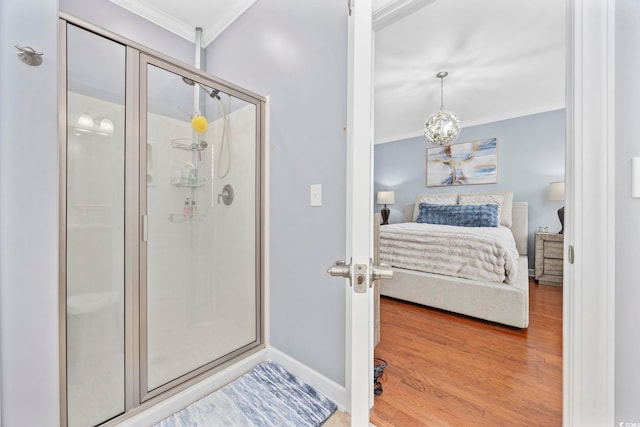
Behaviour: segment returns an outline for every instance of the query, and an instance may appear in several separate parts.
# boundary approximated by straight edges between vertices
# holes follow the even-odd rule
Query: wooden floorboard
[[[380,304],[381,327],[381,340],[375,350],[375,356],[389,363],[381,379],[383,393],[375,398],[370,421],[379,427],[390,426],[541,426],[550,427],[562,425],[562,288],[535,284],[530,281],[530,324],[528,329],[517,329],[383,297]]]

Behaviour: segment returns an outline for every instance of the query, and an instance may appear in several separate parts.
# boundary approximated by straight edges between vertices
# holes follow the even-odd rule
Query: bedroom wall
[[[426,151],[429,146],[422,136],[383,144],[376,145],[374,151],[374,192],[385,189],[394,190],[397,204],[390,206],[390,223],[401,222],[403,209],[406,204],[414,203],[416,194],[423,193],[465,192],[514,191],[514,200],[529,202],[529,269],[534,268],[534,234],[540,226],[547,226],[552,233],[560,230],[560,224],[556,212],[564,203],[547,201],[549,182],[564,180],[565,110],[563,109],[463,128],[457,141],[462,142],[493,137],[498,138],[498,184],[458,186],[454,187],[426,187]],[[374,209],[377,213],[382,206],[374,204]]]
[[[345,291],[343,282],[326,275],[326,268],[345,256],[346,192],[346,137],[343,131],[346,121],[347,16],[344,2],[340,0],[305,2],[293,0],[260,0],[207,48],[207,69],[212,73],[270,98],[270,166],[270,245],[268,249],[270,258],[270,345],[317,371],[341,385],[345,384]],[[322,207],[309,207],[309,186],[313,184],[322,184]]]
[[[640,156],[640,145],[638,141],[638,116],[640,116],[640,79],[640,4],[635,0],[616,0],[616,91],[616,111],[615,134],[616,143],[615,164],[616,169],[615,186],[616,211],[615,224],[616,283],[615,312],[616,335],[615,362],[615,425],[633,425],[640,425],[640,394],[637,389],[640,384],[640,366],[637,361],[640,350],[640,341],[637,336],[640,326],[640,289],[638,277],[638,255],[640,251],[640,199],[631,199],[631,158]]]

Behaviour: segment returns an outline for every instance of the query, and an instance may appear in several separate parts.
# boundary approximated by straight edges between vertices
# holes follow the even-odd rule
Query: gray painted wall
[[[346,125],[346,99],[347,17],[344,0],[304,2],[293,0],[260,0],[207,48],[207,71],[261,94],[270,96],[270,247],[270,305],[271,345],[340,384],[345,384],[345,293],[343,281],[328,276],[325,271],[335,260],[344,258],[345,251],[346,171],[346,138],[342,130]],[[313,184],[322,184],[322,207],[309,207],[309,187]]]
[[[463,142],[494,137],[498,139],[498,184],[458,186],[454,187],[426,187],[426,151],[429,146],[422,136],[389,143],[376,145],[374,155],[374,192],[384,189],[395,190],[396,204],[390,207],[390,222],[402,222],[402,209],[406,204],[413,203],[417,193],[466,192],[514,191],[514,200],[529,202],[529,268],[534,268],[534,234],[540,226],[548,226],[550,231],[555,232],[561,230],[556,211],[564,204],[561,202],[552,202],[547,200],[549,182],[564,180],[565,114],[565,109],[463,128],[457,142]],[[379,211],[381,206],[375,205],[374,210]]]
[[[640,3],[636,0],[616,0],[616,7],[616,106],[616,122],[615,126],[616,150],[615,238],[616,267],[615,272],[616,278],[615,319],[616,325],[615,372],[615,425],[622,423],[640,423],[640,289],[640,283],[637,264],[640,253],[640,199],[631,199],[631,157],[640,157],[640,144],[638,140],[638,126],[640,89]]]
[[[57,197],[58,193],[57,148],[57,2],[40,0],[1,0],[0,6],[0,144],[0,323],[2,426],[52,426],[58,424],[58,318]],[[45,53],[41,67],[29,67],[17,59],[14,44],[27,45]]]

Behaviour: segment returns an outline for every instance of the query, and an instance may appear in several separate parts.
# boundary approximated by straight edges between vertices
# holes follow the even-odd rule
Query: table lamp
[[[391,205],[395,203],[395,196],[393,191],[388,191],[379,191],[377,194],[377,204],[384,204],[384,207],[381,209],[382,225],[387,225],[390,211],[386,205]]]
[[[549,185],[548,200],[553,201],[564,201],[565,187],[565,181],[561,182],[551,182]],[[559,234],[564,234],[564,206],[558,210],[558,215],[561,225],[561,229]]]

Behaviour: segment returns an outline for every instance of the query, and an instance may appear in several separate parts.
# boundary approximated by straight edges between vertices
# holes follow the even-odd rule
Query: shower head
[[[215,98],[219,100],[220,100],[220,96],[218,95],[220,91],[217,89],[212,89],[209,95],[211,98]]]
[[[201,85],[202,84],[197,83],[198,87],[199,87],[213,99],[217,99],[220,100],[220,96],[218,95],[220,91],[217,89],[212,88],[210,92],[208,91],[206,87]],[[195,86],[196,82],[193,80],[189,78],[183,76],[182,79],[184,83],[191,86]]]

